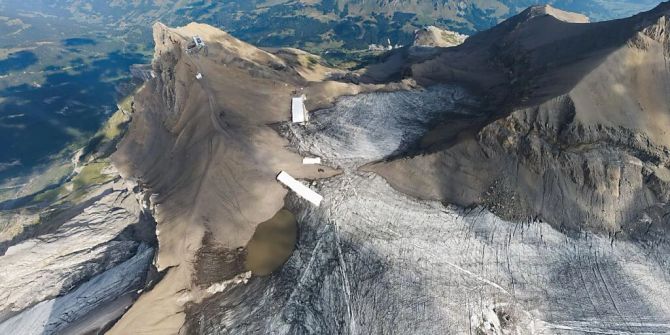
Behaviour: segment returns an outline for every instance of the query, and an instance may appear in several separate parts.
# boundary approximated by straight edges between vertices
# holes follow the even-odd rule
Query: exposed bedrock
[[[412,46],[415,47],[452,47],[463,43],[468,36],[447,30],[434,26],[428,26],[416,30],[414,34],[414,40]]]
[[[583,228],[615,234],[620,232],[631,237],[638,237],[653,228],[668,231],[663,218],[668,211],[667,202],[670,189],[667,166],[668,162],[668,151],[665,146],[656,145],[646,136],[629,128],[584,124],[575,119],[575,107],[571,98],[567,96],[555,99],[539,107],[516,112],[510,117],[486,127],[478,136],[482,149],[494,166],[506,166],[503,170],[494,168],[489,172],[490,183],[487,190],[472,202],[482,201],[501,215],[512,218],[538,215],[555,226],[574,230]]]
[[[153,225],[150,218],[142,212],[135,193],[127,188],[126,183],[116,178],[115,180],[92,188],[79,204],[70,207],[62,205],[58,209],[54,209],[50,219],[40,221],[41,228],[48,231],[49,225],[54,227],[51,232],[43,233],[10,246],[0,260],[0,333],[17,332],[21,334],[49,334],[62,333],[65,329],[75,327],[81,332],[100,330],[121,316],[127,307],[132,304],[137,295],[137,290],[144,288],[153,255]]]
[[[132,257],[117,265],[93,277],[70,292],[52,299],[43,301],[31,307],[0,324],[0,333],[15,333],[25,335],[33,334],[37,335],[50,334],[80,334],[90,332],[96,332],[106,328],[124,313],[126,308],[132,305],[138,291],[144,287],[145,274],[153,258],[153,249],[144,244],[140,244]]]

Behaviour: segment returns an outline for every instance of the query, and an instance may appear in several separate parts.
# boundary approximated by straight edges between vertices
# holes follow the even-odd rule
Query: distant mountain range
[[[53,155],[93,134],[116,107],[115,103],[131,91],[129,68],[131,64],[148,62],[153,49],[150,26],[157,21],[173,26],[182,26],[192,22],[206,23],[228,32],[235,37],[260,47],[297,47],[322,56],[331,65],[353,68],[376,62],[376,53],[367,51],[369,45],[407,45],[413,42],[415,29],[431,25],[468,35],[488,28],[534,4],[544,2],[537,0],[264,0],[189,1],[167,0],[162,1],[38,0],[0,0],[0,128],[7,130],[0,133],[0,141],[11,143],[0,151],[0,184],[6,178],[45,162]],[[555,7],[586,14],[594,21],[627,16],[656,6],[659,0],[550,0]],[[98,84],[95,101],[90,100],[91,82]],[[48,137],[49,141],[34,138],[32,134]]]
[[[231,33],[237,37],[260,46],[295,46],[317,51],[321,49],[338,48],[356,49],[365,48],[368,44],[386,42],[388,38],[393,43],[406,44],[412,41],[414,30],[425,25],[437,25],[457,32],[469,34],[488,28],[534,4],[549,3],[558,8],[582,13],[597,21],[631,15],[642,10],[647,10],[658,4],[658,0],[551,0],[547,1],[529,0],[288,0],[175,1],[124,1],[59,0],[55,1],[10,1],[0,5],[0,11],[8,18],[0,20],[0,29],[10,33],[0,39],[0,43],[7,40],[17,42],[46,35],[62,33],[61,26],[90,26],[96,30],[103,26],[114,31],[121,30],[132,41],[150,41],[149,26],[157,20],[173,26],[195,21],[211,24]],[[47,21],[48,25],[32,23],[37,21]]]

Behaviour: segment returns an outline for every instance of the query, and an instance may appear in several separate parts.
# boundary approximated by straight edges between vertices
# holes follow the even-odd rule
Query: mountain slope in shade
[[[670,74],[667,68],[669,45],[667,32],[670,4],[665,3],[651,11],[621,20],[589,24],[564,22],[551,15],[537,15],[533,8],[488,31],[471,38],[462,46],[445,50],[436,59],[412,66],[412,72],[420,81],[435,82],[456,80],[486,95],[490,117],[455,136],[445,136],[449,123],[442,124],[425,136],[421,144],[428,153],[375,164],[371,169],[382,174],[398,189],[425,198],[440,199],[464,205],[484,204],[496,209],[500,215],[512,218],[539,218],[564,229],[579,230],[587,227],[633,237],[649,232],[646,224],[665,232],[662,218],[667,210],[668,188],[667,168],[670,140],[666,130],[670,125],[667,96],[670,91]]]

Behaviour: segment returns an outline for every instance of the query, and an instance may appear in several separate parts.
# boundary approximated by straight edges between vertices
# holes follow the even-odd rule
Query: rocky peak
[[[424,47],[450,47],[462,44],[468,36],[434,26],[428,26],[416,30],[413,46]]]
[[[632,40],[632,44],[644,50],[648,49],[649,45],[647,38],[662,44],[666,55],[670,52],[670,43],[668,31],[670,28],[670,21],[668,15],[663,15],[657,19],[656,23],[648,26],[640,31]]]
[[[589,23],[590,19],[586,16],[582,14],[560,10],[549,5],[539,5],[530,7],[525,11],[520,14],[520,16],[524,17],[528,20],[536,17],[548,15],[553,17],[561,21],[572,23]]]

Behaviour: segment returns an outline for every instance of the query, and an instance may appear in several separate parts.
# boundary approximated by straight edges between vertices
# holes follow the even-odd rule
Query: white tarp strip
[[[304,100],[303,97],[296,97],[292,98],[292,121],[295,123],[299,123],[306,122],[306,112],[304,104]]]
[[[282,171],[277,175],[277,180],[284,184],[300,196],[313,204],[318,207],[323,199],[323,197],[315,192],[305,185],[292,177],[287,173]]]
[[[317,165],[321,164],[321,158],[317,157],[304,157],[303,160],[303,164],[306,165]]]
[[[308,122],[309,120],[309,114],[307,109],[304,103],[304,99],[303,98],[302,107],[303,111],[303,115],[305,122]]]

